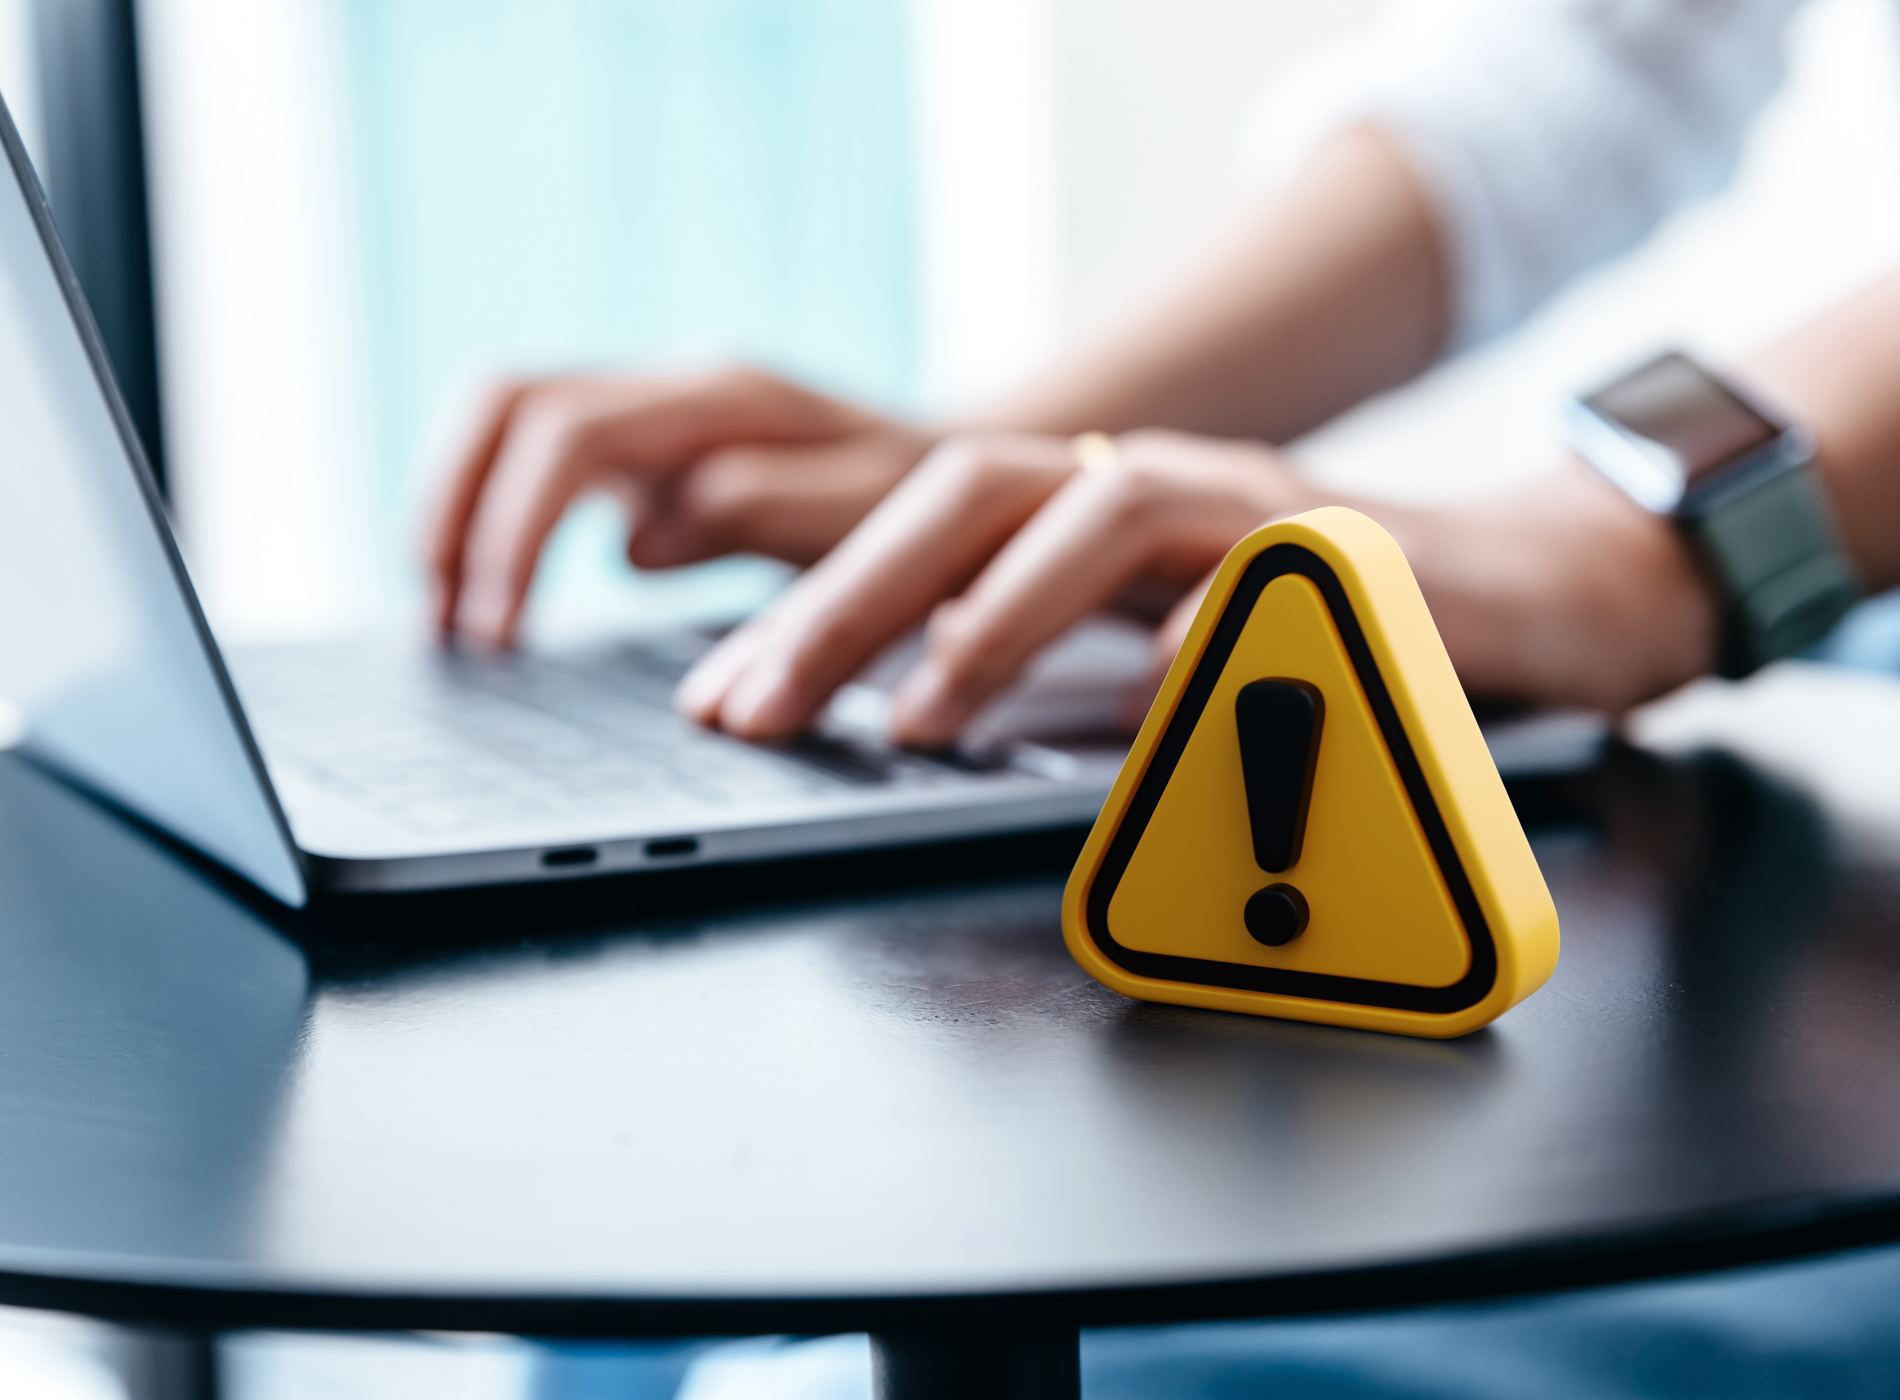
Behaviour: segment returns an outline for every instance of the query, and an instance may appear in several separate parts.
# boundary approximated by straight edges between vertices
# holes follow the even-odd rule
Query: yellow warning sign
[[[1381,527],[1354,511],[1327,507],[1259,529],[1229,553],[1159,693],[1071,877],[1063,906],[1066,940],[1081,966],[1113,989],[1144,999],[1430,1036],[1458,1036],[1482,1026],[1538,988],[1555,966],[1557,917],[1540,873],[1403,553]]]

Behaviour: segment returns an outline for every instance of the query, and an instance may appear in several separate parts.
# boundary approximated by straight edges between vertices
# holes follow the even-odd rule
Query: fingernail
[[[506,647],[511,623],[509,602],[505,594],[496,588],[479,585],[464,591],[459,612],[459,628],[464,635],[484,646],[499,649]]]
[[[941,745],[954,738],[966,715],[949,688],[945,671],[926,661],[899,688],[891,702],[890,729],[893,740],[901,744],[920,747]]]
[[[714,664],[715,656],[708,656],[690,669],[676,688],[673,699],[676,709],[700,723],[709,723],[715,716],[720,698],[725,688],[721,668]]]
[[[734,683],[719,709],[720,723],[730,731],[749,737],[769,737],[787,733],[797,728],[805,717],[800,698],[794,691],[789,667],[780,659],[756,662]]]

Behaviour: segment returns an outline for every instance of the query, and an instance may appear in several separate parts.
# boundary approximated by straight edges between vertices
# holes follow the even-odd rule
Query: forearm
[[[1475,692],[1618,710],[1674,688],[1714,667],[1720,610],[1715,591],[1674,522],[1643,510],[1576,460],[1565,460],[1553,473],[1516,492],[1448,509],[1357,503],[1386,522],[1407,550],[1465,684]],[[1845,548],[1870,592],[1900,586],[1900,392],[1900,272],[1895,272],[1747,360],[1737,374],[1815,432],[1818,447],[1815,467]]]
[[[1408,379],[1432,363],[1448,336],[1449,296],[1445,263],[1428,198],[1393,141],[1370,127],[1344,132],[1319,148],[1289,184],[1239,222],[1212,251],[1135,315],[1101,338],[1081,347],[1025,389],[975,418],[981,425],[1047,433],[1158,427],[1270,441],[1294,438],[1369,395]]]
[[[1741,372],[1746,383],[1757,385],[1816,434],[1816,465],[1843,542],[1870,592],[1900,586],[1900,269],[1810,321],[1745,363]]]

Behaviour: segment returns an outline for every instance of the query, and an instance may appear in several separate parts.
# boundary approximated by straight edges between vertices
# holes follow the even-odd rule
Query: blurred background
[[[0,0],[0,84],[78,254],[110,245],[128,226],[89,198],[102,158],[84,138],[97,95],[73,48],[91,24],[121,25],[137,53],[156,313],[151,412],[175,516],[199,587],[220,627],[248,638],[400,625],[420,607],[412,544],[444,424],[489,375],[558,366],[756,360],[898,411],[953,416],[1115,312],[1233,194],[1262,179],[1256,107],[1322,45],[1351,44],[1383,7],[1375,0],[1308,5],[1241,0],[308,0]],[[1817,0],[1799,19],[1791,81],[1754,131],[1733,184],[1517,331],[1333,426],[1301,449],[1334,482],[1422,496],[1464,491],[1540,465],[1562,394],[1671,339],[1721,358],[1743,350],[1868,277],[1900,248],[1900,181],[1866,181],[1856,171],[1900,169],[1900,13],[1890,0]],[[627,570],[612,517],[584,512],[562,530],[543,611],[577,617],[724,607],[772,586],[770,567],[731,560],[660,578]],[[0,1395],[111,1395],[90,1334],[0,1312]],[[367,1352],[247,1350],[259,1393],[315,1396],[434,1389],[446,1372],[403,1373],[384,1342]],[[513,1359],[481,1373],[510,1394]]]
[[[1378,0],[1312,6],[1237,0],[677,0],[112,0],[0,0],[0,83],[59,206],[81,156],[55,146],[69,72],[34,12],[126,11],[136,35],[149,176],[164,452],[178,527],[216,621],[245,637],[387,625],[415,607],[414,526],[445,423],[485,377],[511,369],[754,359],[899,410],[954,414],[1116,310],[1238,188],[1258,179],[1255,107],[1320,45],[1348,44],[1382,9]],[[1854,170],[1900,167],[1900,38],[1887,0],[1817,0],[1800,19],[1792,81],[1756,130],[1733,186],[1514,335],[1327,430],[1307,453],[1335,481],[1431,495],[1535,466],[1561,393],[1670,338],[1719,355],[1744,348],[1867,275],[1900,244],[1900,183],[1859,180]],[[722,605],[769,585],[769,569],[731,562],[655,580],[626,570],[613,522],[595,511],[566,527],[543,598],[544,616]]]

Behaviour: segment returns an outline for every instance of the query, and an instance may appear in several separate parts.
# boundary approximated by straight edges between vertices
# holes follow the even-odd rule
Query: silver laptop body
[[[876,696],[860,687],[847,695],[815,736],[776,749],[747,746],[681,722],[670,709],[671,685],[709,639],[679,630],[517,660],[429,654],[426,648],[362,645],[238,654],[228,670],[198,602],[87,309],[10,116],[0,103],[0,134],[12,176],[0,191],[0,693],[22,711],[27,751],[236,871],[287,904],[302,905],[314,889],[369,892],[461,886],[755,859],[1082,823],[1095,812],[1119,761],[1114,745],[1059,747],[995,736],[976,753],[908,755],[876,741]]]

